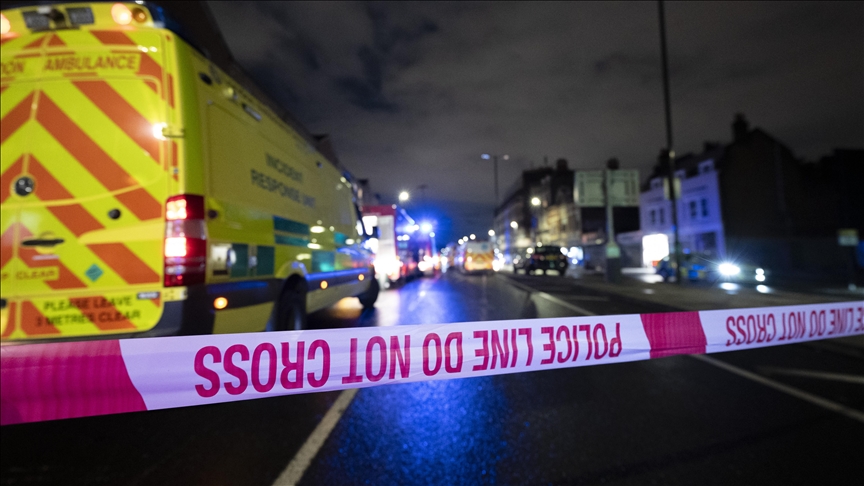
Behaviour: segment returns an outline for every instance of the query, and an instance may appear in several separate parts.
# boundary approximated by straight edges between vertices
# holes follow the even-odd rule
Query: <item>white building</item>
[[[679,234],[683,253],[693,252],[717,258],[725,257],[726,250],[724,229],[721,210],[718,174],[715,168],[715,160],[704,155],[715,155],[709,151],[699,157],[691,156],[679,159],[676,164],[679,168],[675,174],[680,186],[677,203]],[[649,182],[649,188],[640,195],[640,220],[643,237],[643,262],[647,267],[668,255],[673,243],[674,230],[672,225],[671,202],[667,195],[668,178],[662,177],[653,177]]]

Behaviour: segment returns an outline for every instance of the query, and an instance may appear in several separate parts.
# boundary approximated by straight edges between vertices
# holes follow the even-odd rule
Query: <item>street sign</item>
[[[611,176],[611,186],[610,190],[611,202],[612,206],[639,206],[639,174],[637,170],[614,170],[609,172]]]
[[[603,171],[576,171],[574,187],[574,200],[580,207],[604,207],[605,203],[603,183]]]
[[[576,171],[574,187],[574,200],[582,207],[605,207],[604,188],[604,171]],[[612,206],[639,206],[639,176],[637,170],[610,170],[610,202]]]
[[[838,229],[838,244],[841,246],[857,246],[859,241],[857,229]]]

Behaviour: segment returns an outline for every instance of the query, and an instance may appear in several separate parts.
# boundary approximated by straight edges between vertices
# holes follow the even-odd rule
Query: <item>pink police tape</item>
[[[655,314],[600,316],[341,329],[14,345],[0,347],[0,421],[3,425],[66,418],[159,409],[388,384],[483,376],[634,361],[677,355],[721,352],[864,334],[864,301],[827,304]]]

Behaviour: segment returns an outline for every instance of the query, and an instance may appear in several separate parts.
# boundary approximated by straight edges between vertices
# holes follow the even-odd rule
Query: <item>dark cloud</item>
[[[386,197],[427,184],[426,196],[450,213],[454,233],[485,232],[480,222],[490,221],[493,195],[491,164],[478,158],[484,151],[511,155],[509,162],[498,164],[501,193],[525,168],[564,156],[577,169],[599,168],[609,157],[618,157],[625,168],[638,168],[646,176],[660,147],[665,144],[657,10],[656,2],[354,2],[212,3],[212,9],[234,54],[253,76],[315,133],[329,132],[340,157],[353,174],[370,179],[373,189]],[[674,139],[678,154],[700,149],[704,140],[729,140],[733,116],[737,111],[790,146],[798,156],[814,159],[838,146],[864,147],[864,5],[860,2],[666,2]]]

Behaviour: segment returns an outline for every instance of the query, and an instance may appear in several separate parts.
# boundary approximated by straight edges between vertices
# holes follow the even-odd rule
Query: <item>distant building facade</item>
[[[706,143],[702,153],[685,155],[675,160],[675,177],[681,182],[677,207],[679,235],[683,251],[690,251],[723,258],[751,260],[769,268],[776,274],[792,277],[809,275],[838,276],[846,271],[848,256],[838,247],[836,235],[839,228],[857,228],[864,231],[864,199],[860,194],[864,179],[864,150],[838,150],[816,163],[804,163],[793,155],[790,149],[762,129],[751,128],[743,115],[738,115],[732,125],[733,141],[724,145]],[[672,239],[671,203],[665,195],[668,169],[659,162],[643,187],[640,212],[647,265],[657,258],[658,252],[650,254],[653,244],[663,240],[655,235],[665,235],[671,249]]]
[[[576,246],[581,240],[581,222],[579,213],[573,201],[573,189],[574,171],[568,168],[566,159],[558,159],[554,167],[544,167],[526,170],[505,193],[504,202],[496,208],[493,228],[496,234],[495,239],[498,247],[507,258],[539,243],[547,245],[564,246]],[[535,197],[539,205],[531,204]]]
[[[680,187],[676,186],[679,235],[683,249],[719,258],[725,257],[726,250],[718,172],[715,163],[723,157],[723,148],[706,144],[706,150],[700,154],[684,156],[676,161],[676,178],[680,183]],[[669,198],[668,179],[655,173],[640,197],[640,224],[643,235],[643,262],[647,265],[652,265],[669,253],[674,234],[672,224],[672,204]],[[657,239],[655,235],[662,235],[666,238]]]
[[[507,259],[537,244],[570,248],[576,247],[585,248],[586,259],[599,261],[605,253],[601,250],[606,241],[606,208],[581,208],[574,200],[574,183],[576,171],[568,168],[566,159],[558,159],[554,167],[544,167],[526,170],[505,193],[505,200],[495,211],[494,229],[496,243]],[[639,231],[639,210],[635,207],[615,207],[613,215],[616,234]],[[531,204],[535,197],[538,204]]]

